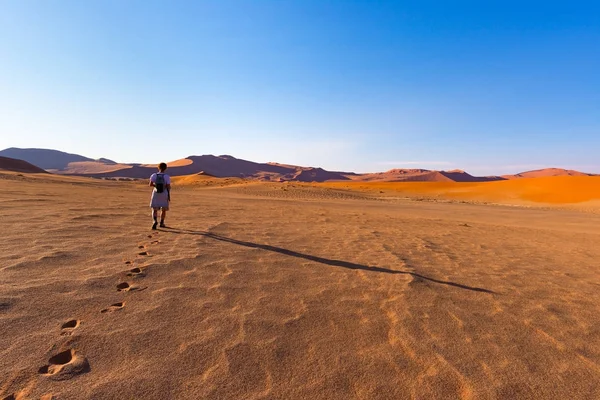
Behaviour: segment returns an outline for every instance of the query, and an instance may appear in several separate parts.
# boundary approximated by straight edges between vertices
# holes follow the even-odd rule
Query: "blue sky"
[[[600,4],[592,2],[398,1],[256,0],[252,1],[6,0],[0,2],[0,147],[49,147],[96,158],[105,157],[124,162],[156,162],[203,154],[225,154],[260,162],[270,161],[361,172],[379,171],[395,168],[463,169],[478,175],[509,173],[554,166],[600,173]]]

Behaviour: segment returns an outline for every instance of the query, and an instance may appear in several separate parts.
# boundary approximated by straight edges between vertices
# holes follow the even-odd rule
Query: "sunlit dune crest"
[[[192,160],[188,158],[182,158],[184,159],[180,159],[172,161],[166,162],[169,167],[169,168],[180,167],[188,166],[193,164],[193,160]],[[143,164],[139,165],[142,167],[149,168],[156,168],[158,163],[156,164]]]
[[[172,184],[177,187],[202,186],[206,187],[217,186],[226,186],[230,185],[248,183],[240,178],[223,178],[215,177],[202,171],[196,174],[185,175],[172,177]]]

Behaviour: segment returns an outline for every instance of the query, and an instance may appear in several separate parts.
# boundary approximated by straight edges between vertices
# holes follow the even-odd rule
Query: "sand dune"
[[[417,169],[394,169],[384,172],[358,174],[352,177],[352,180],[368,182],[369,181],[403,181],[409,178],[419,177],[431,173],[431,170]]]
[[[178,176],[172,177],[172,183],[178,187],[201,186],[210,187],[214,186],[221,187],[223,186],[245,184],[247,182],[240,178],[219,178],[202,172],[197,174]]]
[[[524,172],[513,175],[507,175],[503,176],[507,179],[528,178],[536,178],[558,176],[593,176],[597,175],[573,170],[569,170],[558,168],[548,168],[544,169],[536,170]]]
[[[401,195],[413,198],[449,200],[510,204],[515,205],[581,205],[597,206],[596,202],[600,201],[600,176],[557,176],[555,177],[533,178],[488,182],[463,183],[451,182],[359,182],[346,183],[332,182],[320,184],[325,187],[339,188],[374,193],[381,197],[397,196]]]
[[[107,174],[118,171],[125,171],[133,167],[131,165],[97,161],[83,161],[81,162],[70,162],[61,170],[57,170],[49,169],[50,172],[63,174],[78,175],[90,175]]]
[[[193,164],[193,160],[186,158],[182,159],[167,162],[167,163],[171,168],[176,167],[181,167],[188,166]],[[156,169],[158,164],[158,163],[154,164],[142,164],[141,167]]]
[[[393,169],[386,172],[361,174],[357,174],[349,177],[354,181],[369,182],[455,182],[474,182],[504,180],[503,178],[494,176],[486,177],[475,177],[461,170],[443,171],[435,171],[423,169]]]
[[[600,398],[600,333],[596,323],[600,308],[600,278],[598,274],[600,215],[562,210],[411,201],[379,192],[419,187],[432,194],[473,195],[501,187],[519,192],[514,199],[571,201],[598,197],[595,177],[538,179],[539,189],[525,190],[527,180],[484,183],[355,183],[354,189],[313,184],[239,183],[221,187],[223,180],[205,176],[186,177],[190,185],[174,185],[168,230],[150,231],[146,182],[117,182],[73,177],[0,173],[4,231],[0,260],[0,398],[125,399],[590,399]],[[565,188],[586,193],[573,198],[560,197]],[[207,187],[193,182],[213,181]],[[543,191],[556,188],[554,196]]]
[[[5,157],[0,156],[0,171],[7,171],[27,173],[46,173],[46,171],[27,162],[22,160]]]

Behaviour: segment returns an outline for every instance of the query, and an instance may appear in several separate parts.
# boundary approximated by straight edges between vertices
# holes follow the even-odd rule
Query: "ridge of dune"
[[[47,171],[32,164],[23,160],[0,156],[0,171],[6,171],[26,173],[47,173]]]
[[[451,180],[457,182],[482,182],[493,181],[504,180],[504,178],[497,176],[476,177],[462,170],[458,170],[444,171],[439,171],[442,175]]]
[[[173,185],[178,187],[195,186],[199,185],[206,186],[214,186],[212,185],[221,186],[235,184],[239,184],[244,182],[244,180],[240,178],[222,178],[213,176],[202,171],[195,174],[175,176],[171,178]]]
[[[302,168],[298,170],[293,176],[291,180],[303,182],[318,182],[330,180],[344,180],[348,179],[344,175],[337,173],[327,171],[321,168],[309,167],[311,168]]]
[[[451,181],[452,179],[446,176],[440,171],[431,171],[426,173],[418,175],[413,176],[409,176],[404,179],[404,181],[427,182],[438,182]]]
[[[110,165],[120,164],[110,159],[104,158],[100,158],[95,161],[105,164],[112,164]]]
[[[193,160],[192,160],[188,158],[182,158],[184,159],[180,159],[172,161],[166,162],[169,168],[178,167],[183,167],[188,166],[193,164]],[[139,166],[147,168],[152,168],[156,169],[158,164],[158,163],[154,164],[140,164]]]
[[[300,167],[296,165],[283,163],[273,162],[268,162],[265,164],[275,166],[288,168],[293,169],[300,168]]]

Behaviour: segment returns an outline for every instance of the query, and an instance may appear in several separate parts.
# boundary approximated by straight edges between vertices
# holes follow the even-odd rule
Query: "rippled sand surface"
[[[600,215],[575,211],[381,199],[358,192],[307,186],[240,185],[175,188],[166,230],[150,231],[149,190],[139,183],[9,175],[0,178],[4,229],[0,254],[0,398],[112,399],[600,399]]]

